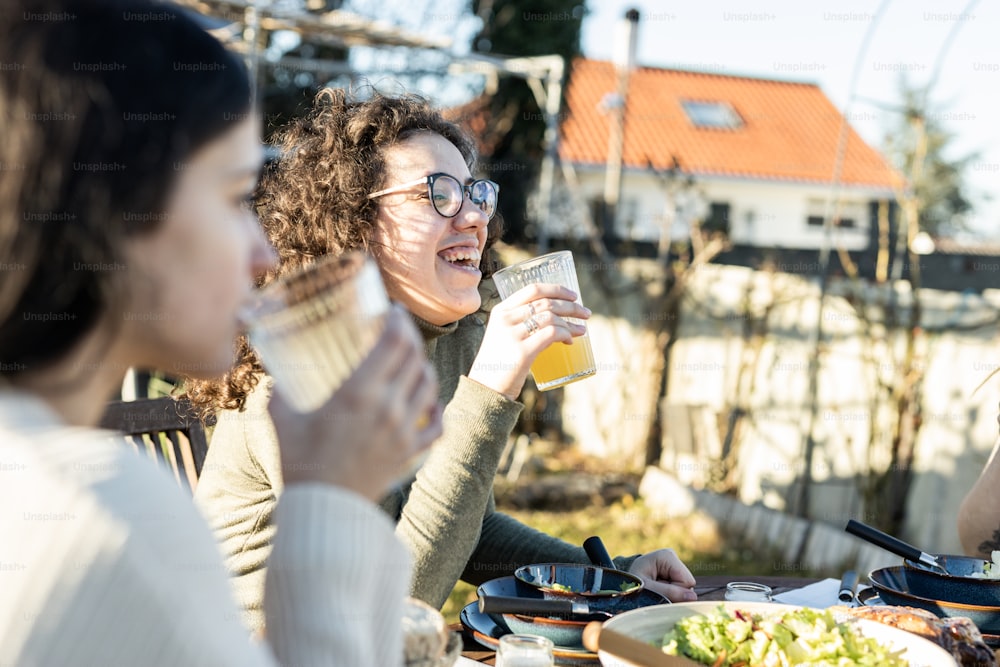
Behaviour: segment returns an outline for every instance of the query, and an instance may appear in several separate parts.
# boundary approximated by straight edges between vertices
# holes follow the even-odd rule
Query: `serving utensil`
[[[946,575],[952,574],[944,566],[939,563],[936,557],[921,550],[916,547],[866,524],[850,519],[845,527],[845,531],[914,563],[919,563],[928,569],[936,570]]]
[[[577,616],[597,616],[607,618],[611,618],[614,614],[592,606],[587,602],[579,602],[568,599],[546,599],[488,595],[479,597],[478,606],[480,612],[490,614],[511,614]]]
[[[700,667],[700,663],[685,657],[668,655],[655,646],[603,627],[602,623],[596,621],[588,624],[584,630],[583,637],[584,646],[593,653],[603,652],[625,661],[645,667]]]

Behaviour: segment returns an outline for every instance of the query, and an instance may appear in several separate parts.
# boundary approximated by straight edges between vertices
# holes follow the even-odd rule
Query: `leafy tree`
[[[507,227],[506,240],[512,242],[528,240],[534,236],[534,230],[528,218],[527,198],[536,186],[539,168],[543,156],[544,118],[526,81],[513,77],[504,77],[499,80],[495,93],[482,101],[488,122],[478,129],[484,150],[483,166],[493,179],[502,184],[501,210]],[[482,19],[482,28],[473,41],[473,49],[479,53],[512,56],[561,55],[569,61],[580,53],[580,30],[586,8],[577,0],[472,0],[472,11]]]
[[[885,152],[894,166],[909,177],[918,174],[911,184],[918,211],[919,230],[934,235],[967,228],[963,216],[973,208],[964,179],[964,171],[979,155],[975,153],[953,158],[945,157],[954,135],[942,126],[941,118],[947,115],[931,110],[924,90],[910,86],[904,77],[900,83],[901,107],[898,114],[893,114],[899,124],[888,132],[885,141]],[[920,152],[924,152],[922,167],[915,169]]]

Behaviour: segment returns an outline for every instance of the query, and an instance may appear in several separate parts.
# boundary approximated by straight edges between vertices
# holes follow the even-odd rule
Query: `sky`
[[[583,25],[582,50],[588,58],[611,60],[615,53],[613,24],[632,6],[640,12],[636,59],[638,65],[683,68],[727,74],[816,82],[868,143],[881,149],[887,129],[898,121],[899,81],[903,73],[912,86],[930,86],[929,103],[935,118],[955,135],[953,156],[979,152],[966,174],[976,209],[966,222],[980,235],[1000,239],[1000,29],[1000,3],[990,0],[772,0],[700,0],[682,3],[663,0],[589,0]]]

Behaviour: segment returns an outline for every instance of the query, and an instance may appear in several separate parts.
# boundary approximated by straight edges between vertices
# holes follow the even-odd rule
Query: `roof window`
[[[695,127],[717,129],[737,129],[743,126],[743,120],[729,103],[720,101],[702,101],[682,100],[681,103],[687,116]]]

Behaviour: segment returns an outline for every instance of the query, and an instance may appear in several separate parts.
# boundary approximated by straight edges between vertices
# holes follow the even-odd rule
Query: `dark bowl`
[[[597,614],[587,617],[570,617],[553,614],[547,617],[518,614],[487,614],[494,622],[505,630],[515,634],[527,633],[549,637],[557,647],[578,648],[582,646],[582,630],[590,620],[607,620],[603,615]],[[643,589],[635,595],[587,599],[592,609],[609,613],[616,614],[642,607],[671,603],[665,596],[647,589]],[[527,598],[542,599],[544,594],[536,587],[528,585],[512,576],[506,576],[487,581],[477,588],[478,596],[523,597]]]
[[[929,581],[936,581],[957,592],[963,599],[955,599],[959,602],[965,602],[965,598],[970,595],[978,596],[979,604],[1000,604],[1000,579],[990,579],[972,576],[983,571],[983,566],[990,562],[979,558],[973,558],[969,556],[953,556],[945,554],[935,556],[940,564],[947,570],[948,574],[925,568],[906,560],[902,561],[906,569]],[[984,594],[989,597],[983,599]]]
[[[975,577],[976,573],[983,573],[984,565],[990,562],[979,558],[957,555],[945,555],[940,554],[934,555],[940,565],[950,573],[946,574],[917,565],[905,559],[903,564],[910,569],[923,571],[941,578],[950,579],[971,580],[975,582],[992,582],[1000,585],[1000,580],[987,579]]]
[[[939,555],[936,559],[952,574],[947,574],[922,568],[904,560],[906,579],[910,591],[919,596],[970,604],[1000,606],[1000,580],[971,577],[973,573],[983,571],[984,560],[965,556]]]
[[[583,632],[588,623],[595,620],[603,622],[607,618],[598,614],[583,620],[573,620],[567,619],[504,613],[502,616],[504,625],[514,634],[526,634],[542,636],[551,640],[555,646],[567,648],[583,648]]]
[[[984,634],[1000,634],[1000,606],[958,602],[940,598],[940,592],[934,594],[933,589],[920,588],[921,594],[911,587],[913,581],[912,576],[915,569],[902,566],[896,566],[873,570],[868,577],[882,601],[890,605],[911,606],[927,610],[942,618],[962,616],[970,618]]]
[[[600,599],[632,596],[643,590],[643,582],[638,576],[618,570],[591,565],[559,563],[542,563],[522,566],[515,571],[514,577],[526,585],[538,588],[545,599],[571,599],[583,602],[590,602],[596,599]]]

